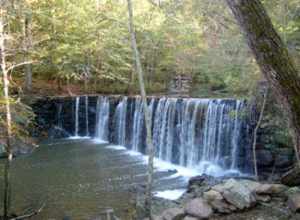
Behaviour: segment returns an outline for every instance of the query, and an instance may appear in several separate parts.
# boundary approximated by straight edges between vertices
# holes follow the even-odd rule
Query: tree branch
[[[32,61],[27,61],[25,62],[20,63],[18,64],[10,66],[12,67],[7,68],[7,72],[9,72],[16,68],[24,65],[31,64],[34,62]]]
[[[17,217],[12,218],[9,220],[19,220],[29,218],[33,216],[37,215],[42,211],[45,206],[45,203],[43,203],[43,204],[39,209],[27,214],[22,215]]]

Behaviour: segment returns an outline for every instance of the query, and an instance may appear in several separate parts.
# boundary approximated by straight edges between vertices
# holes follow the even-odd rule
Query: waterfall
[[[242,161],[239,158],[244,151],[241,150],[242,144],[241,136],[243,122],[241,114],[245,106],[245,101],[224,99],[169,98],[164,97],[160,98],[148,98],[148,104],[151,115],[153,142],[155,149],[155,156],[162,160],[198,170],[204,173],[212,173],[224,170],[238,170]],[[132,150],[146,153],[146,134],[144,113],[141,97],[133,97],[111,98],[103,96],[97,97],[95,131],[94,135],[89,133],[89,110],[90,104],[86,95],[85,104],[86,134],[105,141],[124,146]],[[78,135],[79,118],[79,105],[80,100],[78,96],[76,99],[75,118],[75,135]]]
[[[62,112],[62,106],[63,108],[62,103],[60,103],[58,104],[57,117],[57,127],[59,128],[63,128],[62,115],[61,116]]]
[[[125,146],[126,145],[126,141],[125,137],[126,133],[126,127],[127,119],[126,121],[127,109],[127,102],[128,98],[126,97],[124,97],[120,103],[117,106],[115,114],[116,121],[117,135],[117,144]]]
[[[97,113],[96,118],[96,126],[95,137],[102,140],[107,141],[109,141],[109,126],[110,110],[110,106],[109,99],[106,97],[98,97],[96,109]]]
[[[141,144],[142,140],[142,134],[144,122],[143,106],[142,99],[139,97],[137,97],[135,101],[134,110],[133,126],[132,139],[132,149],[136,151],[139,151]]]
[[[75,106],[75,135],[76,137],[80,135],[78,135],[79,127],[79,111],[80,97],[76,97]]]
[[[89,136],[89,105],[88,96],[85,96],[85,113],[86,127],[86,136]]]

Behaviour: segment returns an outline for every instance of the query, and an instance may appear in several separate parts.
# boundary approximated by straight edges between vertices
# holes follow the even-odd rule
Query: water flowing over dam
[[[232,99],[211,99],[183,98],[149,97],[148,104],[151,115],[151,120],[152,136],[155,149],[155,154],[156,158],[178,165],[198,170],[203,173],[219,173],[225,170],[240,170],[244,171],[249,169],[250,163],[247,159],[247,154],[250,154],[247,139],[247,126],[243,117],[246,104],[245,101]],[[87,136],[114,144],[124,146],[129,150],[140,152],[146,155],[146,133],[144,115],[142,104],[142,100],[139,96],[133,97],[98,96],[82,96],[68,99],[68,101],[62,100],[56,101],[55,118],[53,122],[60,130],[64,130],[73,136],[77,137],[82,136]]]

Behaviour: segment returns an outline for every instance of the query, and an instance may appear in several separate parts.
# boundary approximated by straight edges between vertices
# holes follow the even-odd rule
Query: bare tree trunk
[[[263,101],[260,112],[259,117],[259,118],[256,125],[253,133],[254,133],[252,148],[253,152],[253,156],[254,170],[255,177],[258,181],[258,171],[257,166],[256,149],[257,137],[257,133],[262,121],[266,104],[268,93],[268,89],[267,87],[263,96]]]
[[[25,58],[25,62],[27,62],[30,60],[29,55],[29,50],[30,50],[32,46],[32,42],[31,23],[31,15],[27,13],[26,13],[24,21],[24,40]],[[25,65],[25,89],[28,93],[29,92],[32,90],[32,68],[31,63],[29,63]]]
[[[8,216],[10,200],[10,177],[9,172],[10,168],[10,164],[13,158],[11,146],[12,131],[11,112],[10,108],[9,87],[9,80],[8,71],[6,65],[6,54],[5,49],[6,34],[4,29],[5,25],[5,11],[4,7],[6,2],[0,2],[2,3],[0,9],[0,48],[1,66],[3,85],[3,89],[5,102],[6,116],[6,146],[7,160],[5,165],[4,178],[4,199],[3,197],[4,220],[8,219]]]
[[[292,60],[289,55],[288,51],[281,38],[275,30],[269,17],[262,3],[258,0],[226,0],[234,15],[245,35],[248,45],[252,51],[262,72],[269,84],[276,94],[279,102],[281,103],[289,118],[289,125],[291,129],[294,140],[294,146],[298,163],[300,165],[299,155],[300,143],[300,82],[299,75]]]
[[[139,52],[137,46],[134,26],[133,21],[133,13],[132,4],[131,0],[127,0],[128,5],[129,23],[129,30],[131,37],[132,50],[133,50],[136,66],[136,71],[137,71],[140,89],[141,94],[143,103],[143,108],[145,116],[146,132],[147,132],[146,139],[147,146],[149,158],[148,163],[148,176],[146,196],[145,204],[146,208],[146,213],[150,220],[152,219],[152,211],[151,213],[152,207],[151,208],[152,200],[152,196],[153,174],[153,166],[154,152],[154,148],[152,140],[151,121],[151,116],[148,108],[146,94],[142,67]]]

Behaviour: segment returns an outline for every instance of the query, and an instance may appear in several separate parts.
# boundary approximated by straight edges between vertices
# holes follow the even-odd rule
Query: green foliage
[[[156,88],[165,90],[168,83],[173,76],[179,74],[189,75],[194,79],[192,96],[247,96],[261,77],[260,72],[233,17],[224,1],[199,0],[188,0],[184,1],[170,0],[162,1],[159,5],[147,0],[134,0],[134,16],[137,39],[147,83],[151,92]],[[33,46],[29,54],[32,59],[37,61],[33,67],[35,78],[44,80],[55,79],[69,83],[79,83],[84,80],[93,85],[98,84],[102,86],[93,86],[95,92],[102,92],[121,93],[129,90],[134,94],[137,83],[135,74],[128,30],[128,18],[126,1],[101,0],[84,0],[80,1],[68,0],[27,0],[25,1],[15,1],[14,13],[11,19],[11,30],[16,34],[23,32],[24,17],[30,15],[32,24]],[[300,64],[300,15],[300,0],[263,0],[265,5],[272,18],[273,22],[287,44],[299,67]],[[22,60],[25,53],[21,52],[14,59]],[[23,72],[20,68],[18,73],[22,76]],[[21,38],[18,42],[25,40]]]

